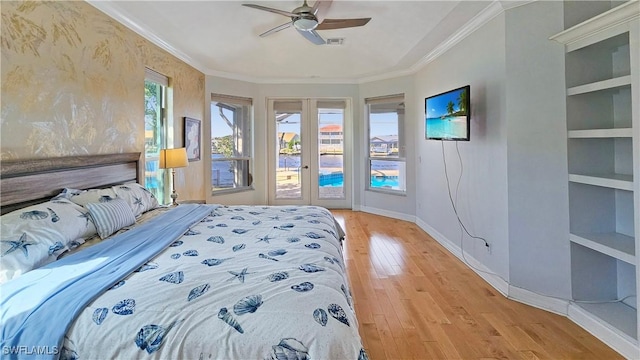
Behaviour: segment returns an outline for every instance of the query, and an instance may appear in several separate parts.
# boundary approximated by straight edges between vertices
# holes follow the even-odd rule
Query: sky
[[[459,94],[464,90],[460,89],[454,92],[450,92],[426,99],[426,106],[427,118],[435,118],[440,117],[448,113],[446,109],[447,105],[450,101],[454,103],[454,111],[459,110],[458,101]]]
[[[395,114],[390,116],[385,114],[371,114],[371,136],[396,135],[398,134],[397,126],[397,122]],[[297,123],[295,124],[281,124],[277,132],[291,132],[300,133],[300,124],[299,126],[300,116],[290,116],[287,120]],[[319,123],[319,127],[331,124],[335,124],[342,125],[342,114],[322,114]]]
[[[211,137],[213,138],[226,136],[232,134],[232,129],[228,126],[227,126],[225,121],[220,117],[218,108],[212,102],[211,107],[211,114],[212,120],[211,133]],[[231,111],[223,110],[227,117],[231,119]]]

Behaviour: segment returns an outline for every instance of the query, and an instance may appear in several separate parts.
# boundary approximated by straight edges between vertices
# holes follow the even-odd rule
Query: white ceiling
[[[285,16],[242,6],[245,2],[290,11],[301,5],[302,1],[122,1],[87,0],[89,3],[206,74],[258,82],[357,82],[410,71],[442,48],[443,44],[451,43],[480,18],[488,19],[504,8],[504,3],[493,1],[352,1],[334,0],[326,14],[326,18],[349,18],[372,17],[371,21],[363,27],[317,31],[324,38],[344,38],[344,45],[314,45],[291,28],[260,38],[259,34],[291,20]]]

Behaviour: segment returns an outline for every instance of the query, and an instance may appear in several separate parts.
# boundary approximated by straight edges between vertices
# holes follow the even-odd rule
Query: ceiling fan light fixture
[[[296,29],[303,31],[309,31],[314,29],[318,26],[318,22],[316,19],[312,18],[300,18],[293,21],[293,24]]]

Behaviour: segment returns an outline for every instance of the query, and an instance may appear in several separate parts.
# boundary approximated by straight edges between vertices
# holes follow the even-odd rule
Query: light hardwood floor
[[[334,214],[347,233],[344,249],[359,328],[367,352],[371,360],[390,359],[616,359],[623,358],[603,343],[566,318],[507,299],[489,285],[417,226],[411,223],[365,213],[334,209]]]

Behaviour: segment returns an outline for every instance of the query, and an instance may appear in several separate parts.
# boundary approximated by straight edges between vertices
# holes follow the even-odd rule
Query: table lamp
[[[186,167],[188,166],[188,159],[187,157],[186,148],[178,148],[174,149],[160,149],[160,162],[159,167],[163,169],[171,168],[172,178],[172,192],[170,196],[172,200],[172,205],[178,205],[177,201],[178,195],[175,189],[175,168]]]

